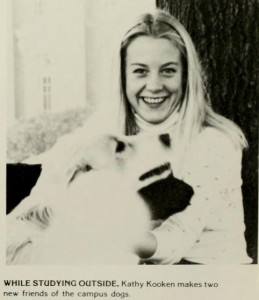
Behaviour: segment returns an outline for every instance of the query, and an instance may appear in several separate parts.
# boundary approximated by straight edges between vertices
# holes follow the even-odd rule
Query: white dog
[[[149,174],[145,180],[139,180],[140,176],[148,171],[167,163],[167,156],[169,144],[166,136],[127,137],[119,138],[113,135],[100,133],[94,134],[80,129],[74,134],[63,138],[46,156],[41,175],[30,196],[23,200],[7,218],[7,264],[93,264],[97,265],[110,264],[136,264],[139,260],[134,254],[134,248],[143,236],[150,228],[150,212],[143,200],[138,193],[139,189],[164,176],[168,175],[169,170],[158,174]]]

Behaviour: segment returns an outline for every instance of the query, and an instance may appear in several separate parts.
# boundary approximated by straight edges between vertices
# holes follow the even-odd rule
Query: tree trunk
[[[242,128],[248,140],[249,148],[244,154],[243,165],[243,188],[247,242],[249,255],[257,262],[257,237],[258,211],[257,207],[258,187],[258,163],[257,158],[258,148],[258,100],[259,38],[259,0],[157,0],[157,6],[162,9],[167,10],[182,22],[192,37],[200,58],[202,66],[206,75],[205,82],[214,110],[232,120]]]

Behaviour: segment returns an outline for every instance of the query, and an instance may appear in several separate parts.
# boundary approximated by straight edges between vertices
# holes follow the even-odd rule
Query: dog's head
[[[130,263],[131,257],[136,264],[136,256],[132,254],[132,249],[141,239],[144,233],[150,229],[150,220],[154,217],[161,218],[160,213],[163,201],[161,195],[166,199],[170,199],[162,211],[167,211],[172,205],[172,200],[175,195],[174,191],[175,181],[172,177],[169,161],[172,148],[169,134],[155,136],[149,135],[141,136],[121,137],[109,134],[90,134],[86,136],[81,133],[63,139],[51,150],[43,166],[41,175],[29,198],[24,201],[19,208],[14,210],[13,216],[28,224],[23,229],[26,239],[20,238],[19,244],[26,245],[30,239],[30,235],[40,235],[37,246],[40,251],[34,251],[34,246],[27,248],[29,252],[25,254],[26,258],[22,263],[95,264],[109,264]],[[11,246],[11,253],[16,253],[16,248]],[[30,244],[35,245],[32,237]],[[12,254],[10,261],[15,261]],[[11,237],[10,245],[14,244]],[[157,182],[161,189],[157,189]],[[156,192],[162,190],[160,195]],[[182,204],[182,196],[180,200]]]
[[[160,178],[167,176],[170,168],[168,161],[168,155],[171,149],[171,142],[168,134],[160,135],[133,136],[129,137],[123,136],[119,137],[111,134],[101,133],[95,134],[78,130],[75,134],[66,136],[60,139],[58,143],[48,152],[42,164],[42,171],[37,183],[31,192],[30,196],[18,206],[12,214],[16,216],[27,210],[32,206],[39,205],[52,207],[61,205],[66,196],[67,191],[76,186],[78,181],[83,181],[85,187],[97,185],[101,177],[112,178],[117,178],[118,185],[124,181],[126,185],[135,191],[143,187]]]
[[[122,179],[127,180],[128,184],[135,184],[135,188],[143,186],[162,176],[165,171],[169,171],[168,155],[171,148],[171,143],[170,138],[167,134],[155,136],[149,135],[143,136],[120,137],[103,133],[102,135],[94,136],[89,139],[79,147],[71,151],[70,157],[65,164],[66,183],[68,187],[80,177],[83,175],[86,181],[89,174],[92,176],[107,172],[116,174]]]
[[[138,190],[170,172],[167,157],[170,147],[170,140],[168,135],[135,137],[120,137],[108,134],[94,136],[83,142],[79,143],[80,147],[73,145],[64,165],[54,160],[52,165],[57,169],[50,169],[51,175],[55,170],[55,177],[60,173],[59,186],[61,193],[55,194],[61,198],[51,199],[52,206],[55,211],[55,218],[45,243],[52,244],[51,248],[45,246],[46,252],[42,257],[48,262],[61,263],[65,256],[66,263],[107,264],[115,263],[116,264],[129,262],[132,249],[150,228],[150,210],[139,194]],[[136,258],[133,254],[132,258],[136,263]]]

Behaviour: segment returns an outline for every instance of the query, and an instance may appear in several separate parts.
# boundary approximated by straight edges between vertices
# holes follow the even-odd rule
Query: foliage
[[[32,156],[40,154],[51,148],[60,136],[71,131],[76,128],[82,125],[88,115],[86,109],[78,108],[77,109],[66,111],[62,113],[47,113],[28,119],[20,119],[8,130],[7,137],[7,158],[9,162],[20,162]]]

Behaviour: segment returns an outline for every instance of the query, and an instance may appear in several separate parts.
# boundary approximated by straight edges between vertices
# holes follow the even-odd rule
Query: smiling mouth
[[[142,100],[147,104],[160,104],[164,102],[168,97],[167,96],[165,97],[141,97]]]

